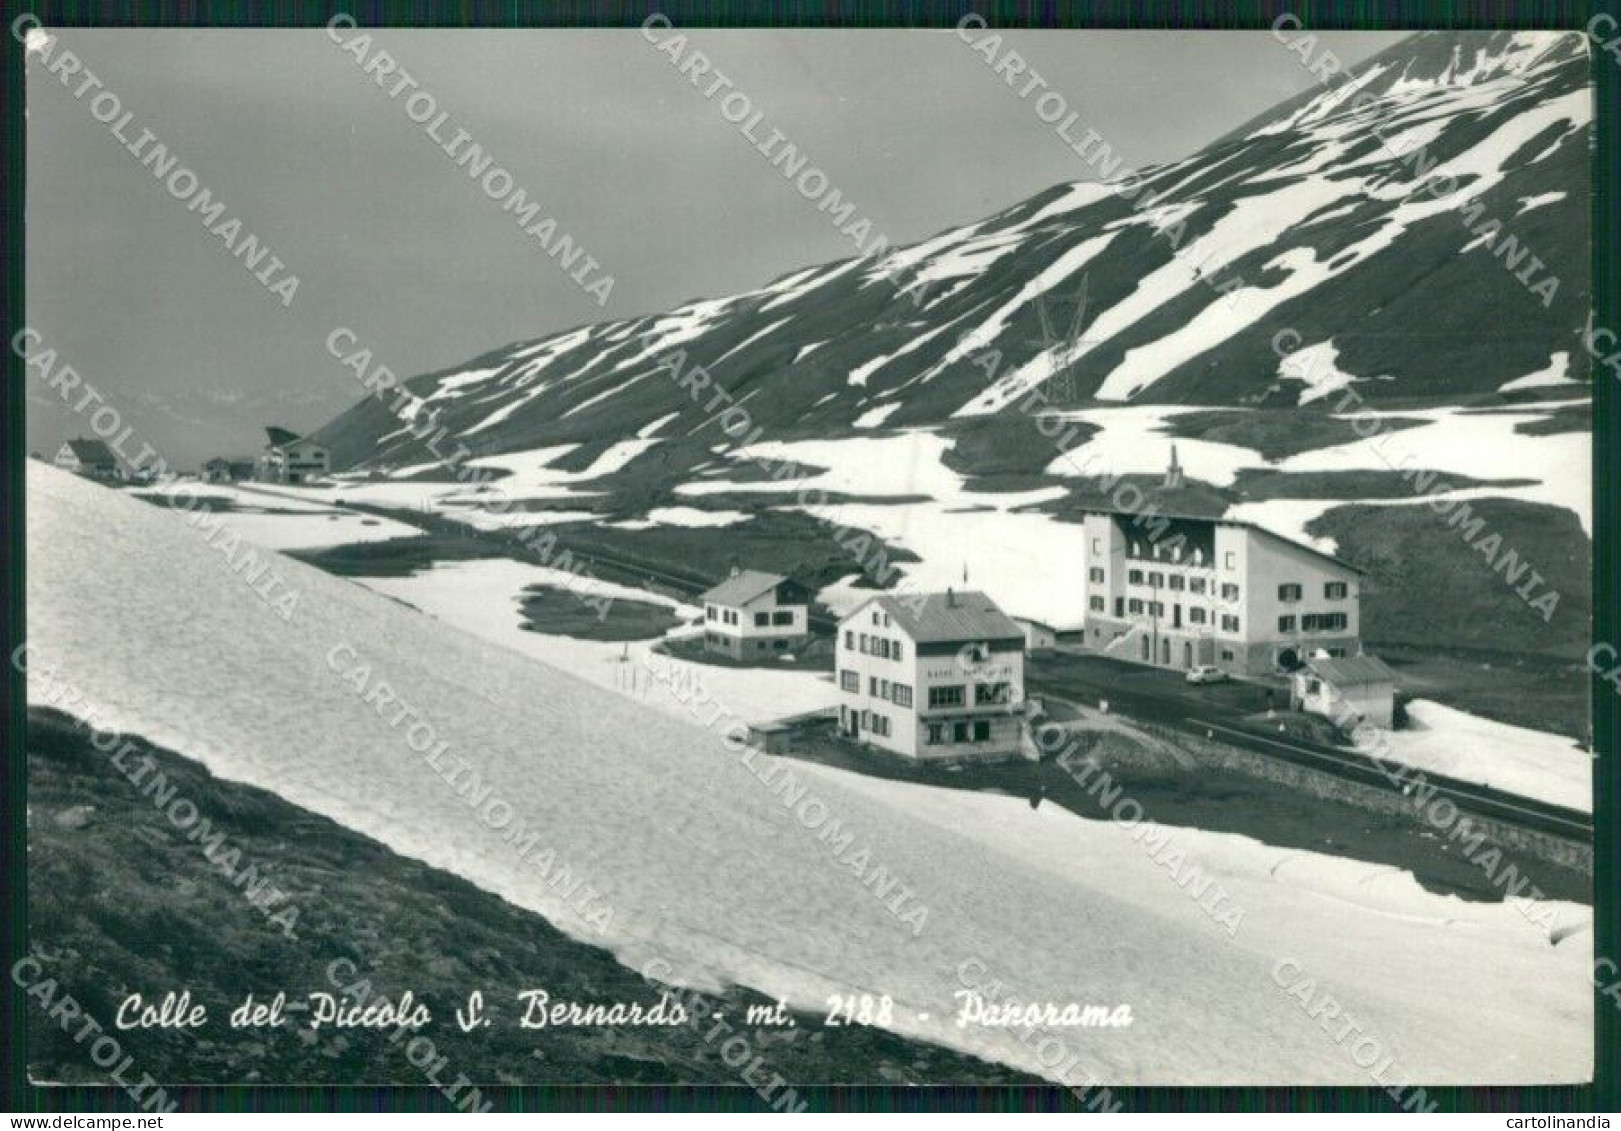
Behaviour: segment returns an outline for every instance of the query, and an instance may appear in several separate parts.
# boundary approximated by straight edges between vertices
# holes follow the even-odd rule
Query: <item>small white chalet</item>
[[[52,460],[56,467],[91,478],[109,480],[119,478],[119,466],[115,456],[105,443],[98,439],[77,438],[63,443]]]
[[[700,596],[705,610],[705,650],[738,659],[760,658],[796,650],[808,640],[810,593],[805,587],[781,575],[733,568],[730,576]]]
[[[327,475],[330,468],[330,453],[327,447],[314,440],[277,427],[268,427],[268,440],[260,460],[260,478],[266,481],[290,484],[301,484]]]

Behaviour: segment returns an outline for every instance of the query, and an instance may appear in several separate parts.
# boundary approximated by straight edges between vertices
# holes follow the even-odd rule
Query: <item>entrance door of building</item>
[[[1191,642],[1184,642],[1184,651],[1183,668],[1191,668],[1194,663],[1193,654],[1194,650]]]

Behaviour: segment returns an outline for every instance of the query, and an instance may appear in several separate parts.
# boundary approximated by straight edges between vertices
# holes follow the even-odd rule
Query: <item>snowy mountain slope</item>
[[[1178,842],[1244,912],[1234,938],[1210,920],[1127,830],[1014,798],[923,788],[793,764],[810,790],[930,912],[920,934],[895,918],[814,833],[715,736],[442,624],[291,559],[276,565],[299,600],[290,623],[266,605],[182,516],[31,463],[27,541],[31,702],[46,702],[57,679],[79,689],[98,720],[199,758],[219,775],[259,785],[538,912],[634,962],[661,954],[693,981],[738,981],[814,1011],[834,991],[892,992],[897,1030],[1042,1072],[1035,1055],[1010,1030],[956,1027],[950,1020],[962,965],[974,959],[1024,1000],[1131,1004],[1131,1028],[1065,1035],[1087,1070],[1114,1082],[1366,1083],[1366,1070],[1329,1039],[1273,975],[1287,957],[1380,1037],[1406,1079],[1430,1083],[1583,1080],[1591,1061],[1590,911],[1556,904],[1557,921],[1573,931],[1555,947],[1514,907],[1428,895],[1407,874],[1214,834],[1177,831]],[[362,693],[383,678],[574,875],[585,875],[614,911],[602,935],[407,745]],[[1199,971],[1199,994],[1187,993],[1187,970]]]
[[[1422,34],[1368,61],[1342,90],[1310,92],[1184,160],[1142,171],[1144,188],[1132,200],[1097,182],[1060,185],[985,219],[950,230],[877,261],[850,260],[800,269],[749,293],[694,301],[667,313],[586,326],[506,348],[410,383],[416,427],[440,426],[482,454],[625,439],[652,425],[668,459],[693,433],[707,445],[731,442],[654,361],[677,348],[741,401],[768,437],[824,434],[856,424],[901,427],[1005,410],[1052,371],[1037,304],[1050,301],[1060,333],[1069,327],[1068,301],[1086,278],[1089,322],[1075,364],[1076,398],[1223,405],[1311,403],[1305,387],[1281,375],[1271,340],[1282,327],[1297,330],[1300,348],[1332,348],[1333,369],[1370,399],[1459,403],[1545,367],[1554,350],[1567,350],[1581,379],[1588,359],[1575,345],[1588,302],[1588,173],[1591,102],[1584,37],[1573,33]],[[341,465],[402,466],[426,459],[397,415],[369,399],[324,428]],[[1455,177],[1457,191],[1438,200],[1419,188],[1428,177]],[[1486,241],[1477,232],[1495,220],[1505,236]],[[1363,110],[1351,106],[1350,90],[1376,100]]]

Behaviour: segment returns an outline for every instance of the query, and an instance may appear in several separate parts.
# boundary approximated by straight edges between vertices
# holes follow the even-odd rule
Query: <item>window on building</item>
[[[913,691],[910,685],[898,683],[891,683],[891,698],[896,705],[906,708],[913,707]]]
[[[929,708],[941,708],[963,706],[965,699],[965,685],[943,685],[929,688]]]
[[[1093,596],[1089,598],[1089,607],[1091,611],[1103,613],[1106,609],[1106,602],[1104,598],[1100,596]]]
[[[1178,575],[1171,575],[1168,579],[1168,586],[1171,591],[1181,591],[1185,590],[1186,582],[1182,576]]]
[[[876,698],[879,694],[878,687],[878,679],[874,676],[869,676],[869,687],[868,694]]]
[[[717,611],[714,605],[707,605],[705,612],[706,620],[711,621],[717,619]]]
[[[988,741],[990,737],[990,725],[988,721],[975,721],[973,725],[973,739],[977,742],[981,742]]]
[[[859,675],[856,671],[842,670],[840,674],[840,682],[842,690],[853,693],[859,693],[860,683]]]
[[[975,704],[998,705],[1009,703],[1010,685],[1006,682],[975,684]]]
[[[1139,614],[1143,611],[1143,603],[1140,599],[1132,598],[1127,601],[1127,608],[1129,613],[1134,615]]]
[[[1189,591],[1194,594],[1204,594],[1206,591],[1206,580],[1203,578],[1190,578]]]
[[[1278,630],[1281,632],[1293,632],[1295,629],[1296,618],[1292,614],[1278,617]]]
[[[1224,600],[1238,600],[1240,591],[1236,584],[1224,583],[1221,587],[1221,598]]]
[[[1344,630],[1348,625],[1347,615],[1343,613],[1330,613],[1326,614],[1308,614],[1302,617],[1302,626],[1305,631],[1321,631]]]
[[[1128,582],[1132,584],[1141,584],[1144,578],[1143,571],[1138,569],[1133,569],[1128,571]]]
[[[873,609],[871,616],[872,625],[881,625],[881,615],[879,610]]]
[[[1226,551],[1224,555],[1224,568],[1230,570],[1236,568],[1236,556],[1234,551]]]
[[[926,742],[930,745],[939,745],[944,743],[946,739],[946,727],[942,724],[932,723],[927,725],[927,735]]]
[[[865,633],[861,633],[859,637],[860,643],[860,651],[864,654],[870,654],[870,650],[869,636]]]
[[[893,641],[891,647],[892,659],[896,661],[900,661],[904,659],[903,650],[903,643],[900,641]]]
[[[868,710],[862,710],[860,713],[860,720],[859,725],[862,730],[870,729],[871,712]]]
[[[772,644],[773,649],[779,651],[785,651],[788,645],[788,641],[778,637]]]
[[[1294,583],[1286,583],[1278,585],[1278,599],[1282,601],[1299,601],[1302,596],[1302,586]]]
[[[845,630],[844,637],[845,648],[854,650],[855,646],[854,634],[852,630]]]
[[[886,628],[891,627],[891,620],[890,616],[887,612],[883,614],[882,621],[882,626]]]
[[[1220,653],[1221,659],[1225,661],[1230,661],[1234,660],[1234,652],[1230,649],[1223,648]]]
[[[1089,577],[1090,581],[1098,583],[1104,582],[1105,578],[1105,571],[1100,567],[1092,567],[1089,571]]]
[[[872,729],[874,734],[884,737],[888,737],[891,734],[890,723],[889,719],[885,716],[874,713],[872,716]]]
[[[1333,599],[1345,598],[1348,594],[1348,585],[1344,582],[1327,582],[1324,588],[1326,598]]]
[[[1235,633],[1240,632],[1240,620],[1236,615],[1224,614],[1221,621],[1221,626],[1223,631]]]
[[[1189,622],[1195,624],[1205,624],[1207,621],[1207,615],[1206,610],[1200,607],[1193,607],[1189,609]]]
[[[793,624],[794,616],[792,610],[780,610],[772,613],[772,624],[778,626],[786,626]]]
[[[1154,571],[1149,573],[1148,578],[1148,582],[1151,587],[1156,588],[1161,587],[1164,583],[1164,575],[1160,572]]]
[[[1092,554],[1097,555],[1101,554],[1101,539],[1094,537],[1092,540]]]
[[[758,612],[754,614],[754,625],[757,627],[767,627],[770,623],[770,614],[767,612]]]
[[[1153,601],[1148,603],[1147,608],[1151,616],[1158,617],[1164,616],[1165,612],[1165,605],[1161,602]]]
[[[953,724],[952,729],[953,741],[957,743],[963,743],[969,741],[970,729],[968,722],[958,722]]]

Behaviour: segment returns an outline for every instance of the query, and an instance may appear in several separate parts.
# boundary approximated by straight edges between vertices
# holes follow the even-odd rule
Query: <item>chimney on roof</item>
[[[954,591],[952,588],[948,587],[946,594],[946,603],[948,607],[956,607],[956,596]]]
[[[737,577],[741,571],[735,558],[731,560],[729,567],[729,577]]]
[[[1162,484],[1163,489],[1177,489],[1183,487],[1183,470],[1179,464],[1175,446],[1173,442],[1170,452],[1170,462]]]

